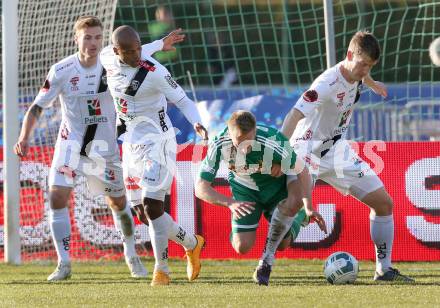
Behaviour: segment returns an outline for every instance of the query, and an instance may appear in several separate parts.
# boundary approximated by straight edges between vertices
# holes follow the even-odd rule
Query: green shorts
[[[242,201],[255,202],[255,209],[252,213],[240,218],[231,215],[231,219],[232,233],[248,232],[255,231],[258,227],[262,213],[268,221],[269,221],[274,210],[279,202],[287,198],[287,189],[284,185],[276,191],[257,191],[238,185],[231,185],[232,194],[234,199],[238,201]],[[260,195],[264,194],[264,196]]]

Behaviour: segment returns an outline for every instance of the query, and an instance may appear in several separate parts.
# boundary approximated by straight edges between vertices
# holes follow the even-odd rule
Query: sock
[[[304,223],[304,219],[306,218],[306,215],[304,207],[302,207],[294,217],[294,219],[290,228],[290,233],[292,237],[292,241],[293,243],[299,234],[300,230],[300,229],[303,223]]]
[[[115,226],[118,231],[122,234],[124,253],[125,257],[128,258],[132,257],[137,256],[135,245],[135,227],[132,214],[130,209],[127,204],[124,209],[120,211],[117,211],[111,208]]]
[[[168,221],[168,239],[182,246],[187,250],[191,250],[195,248],[197,241],[194,235],[192,234],[187,234],[187,232],[180,226],[175,222],[169,214],[165,212],[163,215]]]
[[[50,227],[54,244],[57,254],[58,258],[58,262],[62,261],[68,263],[66,262],[70,262],[70,257],[69,253],[70,249],[70,244],[71,228],[69,215],[69,211],[67,207],[61,209],[49,209],[49,219]]]
[[[155,271],[159,270],[169,274],[168,263],[168,233],[169,221],[165,215],[161,215],[161,216],[153,220],[149,220],[149,226],[148,228],[151,240],[151,244],[152,246],[155,259]]]
[[[273,265],[276,250],[278,247],[284,236],[291,226],[294,219],[294,217],[287,216],[281,213],[277,207],[272,214],[272,218],[270,224],[267,238],[263,254],[260,260],[261,265],[263,261],[271,265]]]
[[[387,271],[390,266],[391,268],[391,257],[394,234],[394,224],[393,215],[385,216],[378,216],[370,215],[370,234],[375,246],[376,258],[376,270],[380,275]]]

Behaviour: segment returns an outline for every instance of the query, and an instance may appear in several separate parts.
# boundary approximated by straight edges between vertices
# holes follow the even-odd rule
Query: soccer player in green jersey
[[[303,163],[297,159],[287,139],[277,130],[268,126],[256,125],[255,117],[251,112],[240,110],[233,113],[226,128],[212,141],[202,165],[196,185],[196,196],[201,199],[212,204],[228,207],[232,213],[232,237],[231,242],[235,251],[240,254],[245,254],[253,247],[260,218],[262,214],[270,221],[269,229],[264,251],[254,274],[254,281],[261,285],[268,285],[271,270],[274,260],[275,251],[285,249],[298,234],[301,225],[304,221],[308,222],[312,218],[317,222],[322,230],[326,232],[325,222],[320,214],[314,210],[311,201],[311,178]],[[232,191],[233,199],[217,192],[211,185],[222,161],[226,164],[229,170],[228,180]]]

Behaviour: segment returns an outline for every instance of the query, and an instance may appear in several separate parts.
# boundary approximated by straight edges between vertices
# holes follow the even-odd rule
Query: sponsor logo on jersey
[[[334,81],[329,84],[329,86],[332,86],[336,84],[339,80],[339,78],[336,78]]]
[[[154,72],[156,68],[155,68],[153,63],[148,63],[147,61],[141,60],[139,61],[139,65],[143,67],[149,71]]]
[[[102,75],[101,78],[101,82],[105,85],[107,85],[107,75]]]
[[[338,135],[344,133],[348,128],[348,126],[341,126],[343,127],[339,127],[333,131],[333,135]]]
[[[175,89],[179,86],[178,85],[171,76],[172,75],[167,74],[169,75],[164,76],[165,79],[172,88]]]
[[[60,131],[60,136],[62,140],[66,140],[68,139],[69,131],[66,125],[67,124],[63,124],[63,125]]]
[[[49,80],[46,79],[41,89],[39,90],[44,93],[48,92],[50,88],[50,84]]]
[[[106,167],[105,172],[105,179],[109,181],[114,181],[116,179],[114,170],[108,169]]]
[[[168,130],[168,128],[165,121],[165,116],[166,116],[164,108],[162,106],[162,108],[158,113],[159,118],[159,122],[163,132],[169,131]]]
[[[70,62],[56,69],[56,72],[58,72],[69,67],[75,63],[72,62]]]
[[[117,111],[121,113],[126,114],[127,112],[127,101],[125,99],[121,98],[114,97],[114,102],[117,108]]]
[[[100,101],[97,99],[93,99],[91,100],[87,100],[88,110],[90,116],[101,115]]]
[[[318,97],[318,95],[317,91],[313,90],[307,90],[303,95],[303,99],[307,102],[311,103],[317,101]]]
[[[310,140],[312,138],[313,134],[312,130],[308,129],[302,137],[296,139],[296,141],[302,140],[307,141],[305,140]]]
[[[89,125],[103,123],[109,122],[108,121],[107,117],[103,116],[91,116],[89,117],[85,117],[84,119],[84,123],[85,125]]]
[[[72,91],[77,91],[79,90],[78,85],[77,87],[79,81],[79,77],[77,76],[70,78],[71,88]]]
[[[340,102],[342,103],[344,98],[346,94],[345,92],[340,92],[342,93],[339,93],[336,95],[339,101]]]
[[[138,89],[140,84],[138,80],[132,80],[130,84],[130,87],[135,91]]]
[[[307,155],[303,157],[304,162],[306,162],[306,164],[310,167],[315,170],[318,170],[319,166],[316,162],[313,161],[310,155]]]
[[[62,166],[60,166],[57,171],[61,174],[62,174],[70,178],[74,178],[76,177],[76,173],[73,169],[66,165]]]
[[[127,190],[136,190],[140,189],[139,185],[138,184],[140,179],[137,177],[128,177],[124,179],[124,183]]]

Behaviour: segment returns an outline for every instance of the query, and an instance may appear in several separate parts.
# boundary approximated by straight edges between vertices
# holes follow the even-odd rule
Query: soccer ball
[[[431,42],[431,43],[429,47],[429,53],[432,63],[436,66],[440,66],[440,37]]]
[[[347,252],[337,252],[330,255],[325,262],[324,269],[324,273],[325,277],[329,283],[334,284],[347,284],[354,283],[357,277],[359,270],[359,266],[358,262],[354,256]]]

